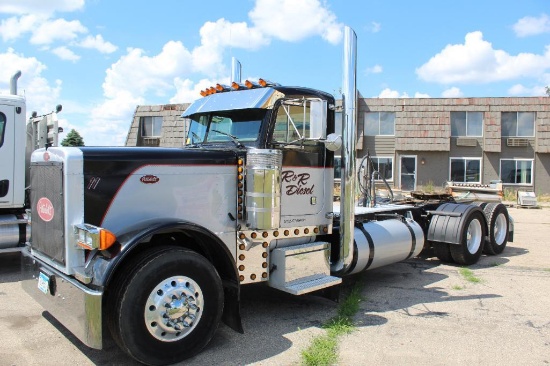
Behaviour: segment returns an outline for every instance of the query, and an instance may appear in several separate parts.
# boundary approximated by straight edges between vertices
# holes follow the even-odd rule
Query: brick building
[[[539,194],[550,194],[550,97],[496,98],[360,98],[357,105],[358,134],[357,155],[359,160],[368,152],[373,158],[378,169],[393,187],[405,191],[421,189],[425,185],[441,187],[448,181],[487,184],[494,180],[502,180],[504,187],[533,191]],[[179,117],[188,104],[171,104],[156,106],[138,106],[126,142],[126,146],[183,146],[189,122]]]

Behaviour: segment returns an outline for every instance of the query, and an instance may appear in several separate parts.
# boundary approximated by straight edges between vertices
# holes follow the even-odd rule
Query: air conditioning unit
[[[473,147],[477,146],[477,139],[473,138],[466,138],[460,137],[456,139],[456,146],[460,146]]]
[[[507,146],[510,147],[524,147],[529,146],[529,140],[526,138],[508,138],[507,141]]]
[[[518,206],[525,207],[538,207],[537,198],[534,192],[518,191],[517,194],[517,202]]]
[[[143,146],[155,147],[160,145],[160,138],[152,137],[143,137],[142,140]]]

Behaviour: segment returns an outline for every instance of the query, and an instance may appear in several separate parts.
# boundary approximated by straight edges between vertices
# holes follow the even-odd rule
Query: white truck
[[[101,349],[104,335],[110,334],[122,350],[141,363],[153,365],[173,364],[198,353],[209,342],[221,321],[241,333],[240,288],[258,282],[295,295],[338,289],[342,277],[415,257],[424,249],[433,248],[440,259],[467,265],[477,262],[483,252],[499,254],[514,234],[505,205],[455,204],[451,196],[430,197],[407,203],[376,204],[371,198],[364,207],[356,207],[355,139],[356,117],[356,34],[348,27],[345,32],[343,104],[343,131],[335,131],[335,98],[326,92],[300,87],[286,87],[263,80],[210,88],[182,114],[191,120],[188,137],[189,144],[183,148],[81,147],[39,149],[32,154],[31,165],[32,238],[23,252],[23,286],[32,297],[89,347]],[[334,151],[341,150],[341,200],[336,204],[333,199]]]
[[[48,146],[58,146],[58,123],[57,114],[61,109],[61,105],[57,106],[56,110],[40,117],[35,112],[26,124],[26,102],[24,97],[17,95],[17,80],[22,75],[20,71],[13,75],[10,81],[10,95],[0,95],[0,253],[16,251],[20,251],[30,237],[30,229],[27,211],[29,207],[29,164],[31,152],[36,149]]]

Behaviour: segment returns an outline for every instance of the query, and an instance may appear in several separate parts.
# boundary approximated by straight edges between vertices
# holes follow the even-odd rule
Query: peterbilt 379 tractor
[[[476,263],[484,251],[490,255],[502,252],[513,231],[505,205],[455,203],[451,197],[403,202],[375,203],[371,194],[362,207],[357,207],[355,142],[356,114],[356,39],[353,30],[345,28],[342,131],[335,131],[335,99],[331,94],[307,88],[282,86],[262,80],[209,89],[183,113],[190,122],[187,145],[181,148],[80,147],[39,149],[31,157],[31,239],[23,254],[24,287],[31,296],[89,347],[101,348],[107,330],[121,349],[137,360],[150,365],[173,363],[195,355],[209,342],[221,321],[241,333],[240,294],[242,286],[259,283],[296,295],[337,288],[343,277],[411,258],[431,247],[440,259],[466,265]],[[341,198],[335,204],[333,194],[335,150],[341,153]]]

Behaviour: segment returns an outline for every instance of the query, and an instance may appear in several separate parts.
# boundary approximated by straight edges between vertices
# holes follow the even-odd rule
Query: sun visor
[[[188,117],[200,113],[206,113],[214,111],[236,110],[245,109],[268,109],[272,108],[276,100],[284,97],[284,94],[272,88],[268,87],[266,88],[259,88],[229,92],[219,93],[214,94],[201,98],[193,103],[183,112],[182,117]]]

